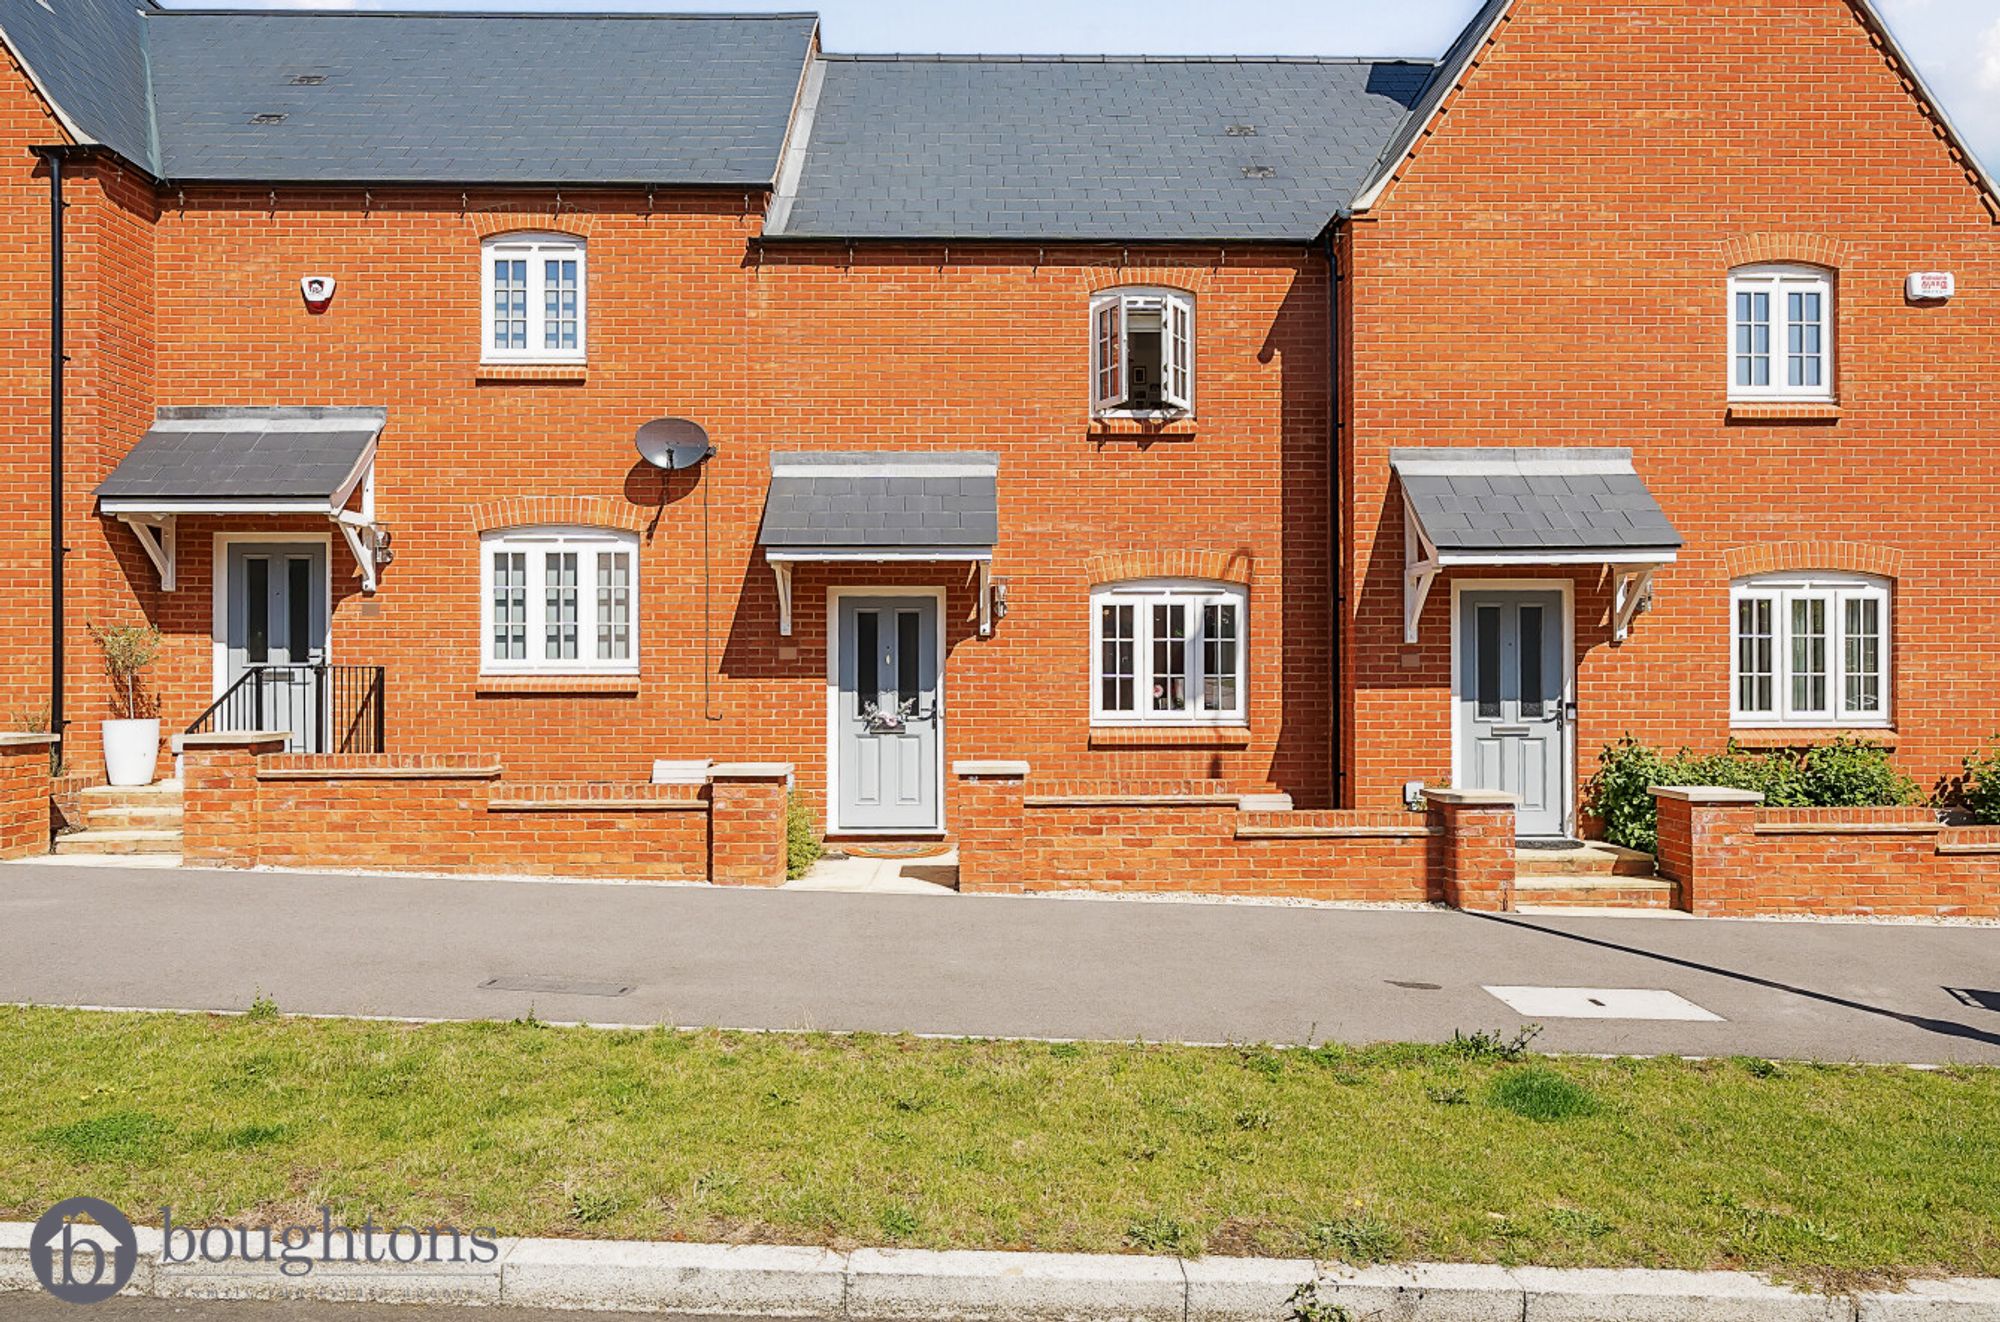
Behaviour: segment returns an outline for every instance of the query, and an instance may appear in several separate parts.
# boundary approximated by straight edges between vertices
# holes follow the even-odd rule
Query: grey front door
[[[1458,763],[1464,788],[1507,792],[1519,797],[1518,832],[1527,837],[1563,836],[1570,798],[1566,700],[1569,666],[1563,651],[1565,628],[1564,599],[1560,591],[1465,590],[1460,596],[1459,671],[1455,683],[1460,746]]]
[[[227,543],[226,691],[254,672],[256,677],[221,714],[232,727],[290,731],[295,751],[324,752],[325,700],[322,666],[326,659],[328,609],[326,547],[319,543],[233,543]]]
[[[942,714],[940,710],[939,617],[937,600],[928,596],[845,596],[838,599],[838,687],[835,738],[837,808],[836,825],[841,832],[938,829]]]

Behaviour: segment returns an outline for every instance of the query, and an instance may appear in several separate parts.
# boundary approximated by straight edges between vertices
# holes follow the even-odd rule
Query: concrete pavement
[[[545,1021],[1189,1042],[1440,1040],[1461,1029],[1515,1030],[1526,1022],[1486,986],[1672,990],[1720,1021],[1543,1018],[1542,1050],[1759,1056],[1895,1062],[2000,1062],[2000,927],[1734,922],[1644,917],[1481,916],[1448,912],[1036,898],[827,894],[455,879],[223,872],[34,863],[0,865],[0,1001],[202,1010],[244,1009],[261,993],[288,1012],[430,1018],[513,1018],[531,1011]]]

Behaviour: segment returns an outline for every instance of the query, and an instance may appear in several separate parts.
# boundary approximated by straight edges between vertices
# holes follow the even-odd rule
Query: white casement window
[[[1246,720],[1247,596],[1242,588],[1231,585],[1148,581],[1105,585],[1092,593],[1092,720],[1101,725],[1164,724],[1231,724]]]
[[[1833,398],[1834,366],[1834,290],[1830,272],[1810,266],[1765,265],[1741,268],[1730,273],[1730,398],[1744,401],[1773,400],[1827,401]]]
[[[586,360],[586,278],[585,245],[581,239],[560,235],[509,235],[486,241],[483,250],[483,359],[488,362],[573,363]]]
[[[1873,577],[1814,574],[1777,575],[1741,580],[1733,586],[1732,720],[1744,726],[1886,726],[1890,723],[1891,595],[1887,582]]]
[[[1194,393],[1194,298],[1185,292],[1155,288],[1109,290],[1094,297],[1091,304],[1092,404],[1094,415],[1192,413]]]
[[[482,541],[483,606],[482,611],[482,672],[489,674],[638,674],[638,546],[634,534],[590,528],[530,528],[486,534]]]

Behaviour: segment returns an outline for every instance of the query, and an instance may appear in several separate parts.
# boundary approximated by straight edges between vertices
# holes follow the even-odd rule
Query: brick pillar
[[[1678,884],[1678,907],[1696,915],[1728,913],[1733,903],[1747,899],[1746,889],[1756,880],[1748,870],[1754,825],[1765,796],[1754,791],[1717,787],[1652,787],[1658,811],[1656,858],[1660,875]]]
[[[1437,834],[1433,842],[1433,890],[1452,908],[1482,912],[1513,911],[1517,841],[1516,798],[1510,794],[1464,790],[1426,790],[1428,821]]]
[[[710,770],[710,830],[709,881],[718,885],[777,887],[785,883],[787,869],[786,808],[793,767],[784,763],[715,764]]]
[[[52,830],[50,769],[52,749],[60,740],[54,734],[0,734],[0,859],[13,859],[48,854]]]
[[[1022,893],[1024,880],[1025,783],[1030,764],[1020,761],[962,761],[954,763],[954,773],[961,783],[957,804],[955,833],[959,860],[959,888],[962,893]]]
[[[182,860],[189,866],[248,868],[258,865],[261,823],[256,765],[261,757],[282,752],[290,736],[283,732],[188,735],[181,739],[184,819]]]

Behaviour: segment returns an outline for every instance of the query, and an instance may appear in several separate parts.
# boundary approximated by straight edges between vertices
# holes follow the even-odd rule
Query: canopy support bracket
[[[162,592],[174,592],[177,588],[177,517],[173,515],[154,516],[126,514],[118,516],[133,532],[158,573]]]
[[[977,563],[978,589],[978,632],[980,638],[987,639],[993,635],[991,561],[982,560]]]
[[[793,562],[782,560],[773,560],[769,562],[775,578],[779,609],[779,632],[781,637],[790,637],[793,633]]]
[[[1657,566],[1653,565],[1613,566],[1614,588],[1612,623],[1612,640],[1620,644],[1627,639],[1637,616],[1650,607],[1653,581]]]
[[[1437,550],[1423,532],[1421,524],[1406,497],[1404,504],[1406,566],[1404,580],[1404,646],[1415,646],[1419,640],[1419,625],[1430,594],[1441,568]]]

